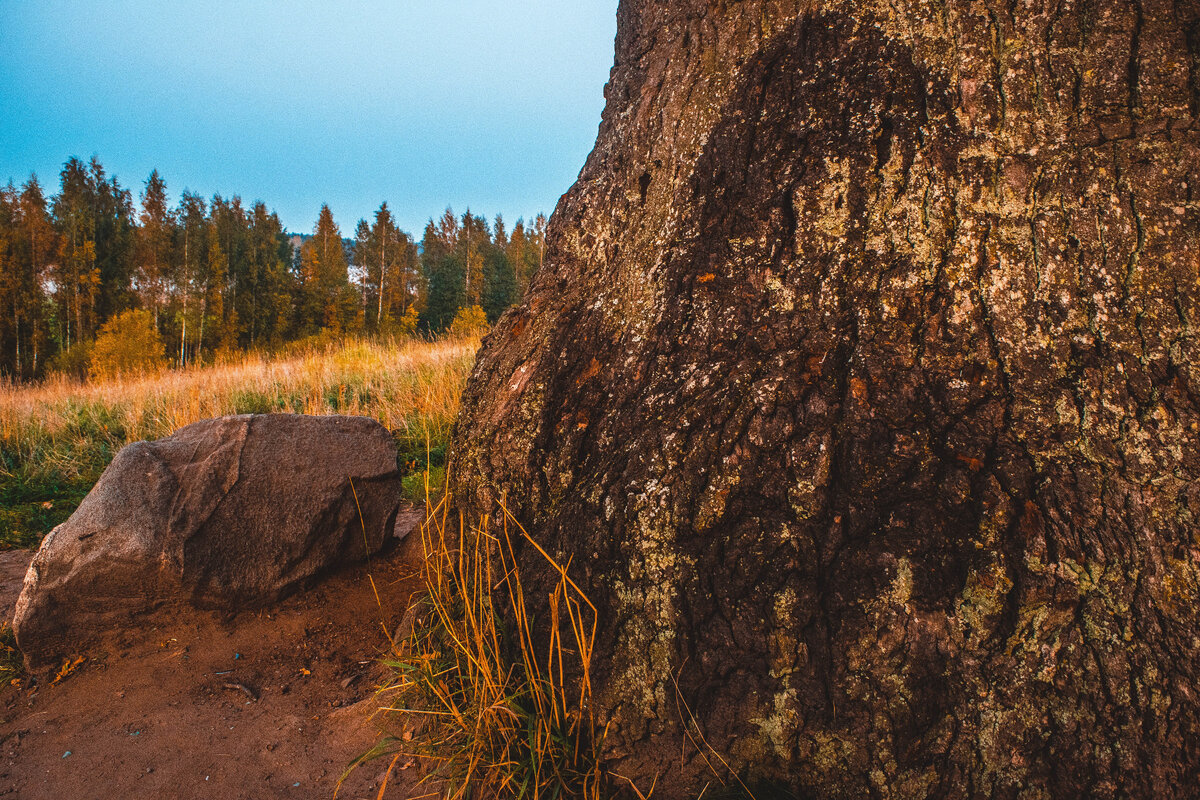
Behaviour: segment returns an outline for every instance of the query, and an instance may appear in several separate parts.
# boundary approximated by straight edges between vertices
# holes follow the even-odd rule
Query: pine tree
[[[464,272],[462,264],[452,251],[453,240],[447,241],[447,229],[457,233],[457,223],[452,227],[445,225],[447,217],[443,217],[442,225],[436,227],[432,221],[427,225],[423,239],[421,258],[421,264],[426,286],[426,302],[420,318],[420,327],[430,333],[440,333],[448,327],[465,300]],[[451,223],[455,219],[447,212]]]
[[[355,237],[351,247],[350,278],[352,283],[357,282],[358,304],[356,315],[358,329],[363,331],[367,329],[368,314],[367,310],[373,293],[369,291],[370,275],[369,268],[373,253],[371,225],[364,219],[359,219],[355,229]]]
[[[136,270],[137,290],[143,306],[151,310],[155,326],[159,326],[159,313],[166,300],[166,290],[175,235],[175,217],[170,211],[165,182],[155,169],[148,178],[141,199],[140,226],[137,230],[136,240],[137,266]]]
[[[0,308],[11,309],[11,317],[0,316],[0,369],[9,374],[20,375],[19,333],[19,305],[18,298],[21,267],[16,256],[15,242],[17,238],[18,216],[17,192],[10,182],[6,187],[0,188]],[[2,369],[7,361],[11,365],[6,369]]]
[[[177,215],[180,223],[177,234],[177,258],[173,278],[173,291],[180,345],[178,364],[182,367],[190,361],[188,350],[188,336],[189,326],[194,332],[199,326],[199,309],[202,303],[196,292],[204,276],[208,237],[208,221],[205,201],[197,195],[185,191],[181,198]]]
[[[385,201],[376,213],[374,225],[371,232],[374,259],[373,272],[377,294],[377,302],[376,325],[379,330],[383,330],[390,315],[393,298],[389,296],[389,279],[393,285],[397,282],[396,264],[400,242],[400,234]]]
[[[523,219],[518,219],[509,237],[505,250],[510,263],[514,269],[519,294],[523,293],[528,284],[529,276],[525,267],[525,256],[528,245],[525,226]]]
[[[218,226],[211,219],[207,228],[207,244],[204,274],[201,282],[199,326],[196,342],[196,357],[201,358],[205,342],[205,329],[209,330],[210,348],[215,349],[218,343],[223,346],[228,344],[229,333],[226,329],[227,321],[225,310],[225,289],[228,273],[228,259],[221,244]],[[236,333],[232,337],[236,342]]]
[[[494,324],[500,317],[518,298],[516,278],[512,265],[503,249],[493,248],[489,254],[484,266],[484,283],[482,307],[485,312],[489,324]]]
[[[0,317],[6,324],[0,326],[0,366],[15,378],[36,377],[44,364],[49,335],[46,313],[44,285],[49,276],[50,266],[58,250],[58,239],[47,210],[47,203],[36,176],[31,176],[19,193],[10,185],[0,192],[0,286]]]
[[[484,218],[471,215],[469,208],[462,217],[458,244],[456,251],[464,269],[464,305],[469,306],[479,305],[483,291],[483,269],[486,250],[490,244],[491,236]]]
[[[506,228],[505,223],[501,214],[497,214],[493,223],[493,232],[492,243],[493,247],[503,250],[507,250],[509,239]]]
[[[291,269],[293,258],[292,247],[276,214],[268,212],[265,204],[257,202],[251,212],[249,222],[250,255],[249,260],[249,286],[244,294],[248,296],[249,320],[249,346],[253,347],[264,342],[276,347],[293,335],[297,291],[295,277]]]
[[[116,177],[108,178],[97,157],[93,157],[89,164],[96,251],[96,266],[99,272],[92,333],[102,321],[121,310],[128,308],[136,302],[133,286],[135,267],[136,227],[135,214],[131,193],[122,187]]]
[[[55,226],[60,236],[60,247],[54,280],[57,287],[56,297],[59,328],[57,335],[60,350],[69,352],[74,344],[90,335],[92,310],[99,280],[99,271],[96,265],[95,222],[93,212],[93,189],[87,168],[79,159],[72,157],[65,163],[60,175],[60,191],[53,201],[53,214]]]
[[[301,276],[303,288],[302,324],[306,332],[313,333],[319,330],[342,331],[345,322],[347,306],[355,302],[348,281],[348,264],[340,231],[328,206],[323,204],[313,235],[301,248]]]

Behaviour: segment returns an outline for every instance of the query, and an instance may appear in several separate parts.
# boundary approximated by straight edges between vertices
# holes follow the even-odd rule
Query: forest
[[[370,220],[360,220],[346,237],[327,205],[322,207],[311,235],[291,235],[261,200],[247,207],[238,196],[205,198],[185,190],[173,205],[164,178],[154,170],[136,198],[93,157],[87,162],[71,156],[60,171],[58,193],[49,197],[36,176],[0,189],[0,375],[18,383],[56,372],[85,376],[95,370],[97,346],[150,349],[151,363],[181,368],[248,351],[273,352],[294,342],[348,335],[436,335],[456,325],[474,328],[495,321],[518,297],[543,260],[546,218],[540,213],[530,225],[519,219],[510,231],[500,215],[491,222],[468,211],[459,217],[450,209],[427,224],[420,241],[398,227],[385,201]]]

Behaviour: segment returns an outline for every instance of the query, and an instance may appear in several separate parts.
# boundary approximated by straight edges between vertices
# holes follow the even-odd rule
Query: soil
[[[255,612],[230,615],[190,610],[150,619],[93,651],[59,683],[30,681],[0,689],[0,796],[26,799],[167,797],[227,799],[330,798],[351,761],[371,748],[380,736],[375,690],[387,680],[387,669],[378,661],[389,649],[385,628],[394,632],[419,584],[411,539],[367,564],[349,568],[273,607]],[[0,552],[0,611],[9,622],[31,551]],[[340,799],[375,798],[390,759],[379,759],[353,771],[336,794]],[[415,770],[396,770],[389,779],[388,797],[417,796]]]

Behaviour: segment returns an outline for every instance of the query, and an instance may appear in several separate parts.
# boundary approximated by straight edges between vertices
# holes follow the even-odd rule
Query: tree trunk
[[[183,293],[183,308],[181,334],[180,365],[181,369],[186,366],[186,327],[187,305],[188,294],[185,286]]]
[[[180,368],[186,367],[186,324],[188,291],[188,283],[189,279],[188,274],[189,267],[188,246],[189,241],[187,224],[185,220],[184,227],[184,244],[183,277],[181,281],[181,287],[183,295],[181,331]]]
[[[377,316],[377,327],[382,331],[382,313],[384,305],[384,290],[386,278],[386,259],[385,254],[386,240],[381,246],[381,272],[379,286],[379,298]],[[381,238],[387,236],[385,232]]]
[[[20,381],[22,376],[21,363],[20,338],[20,331],[19,312],[15,298],[13,302],[14,322],[14,339],[15,355],[14,364],[15,366],[14,373],[18,382]]]
[[[545,261],[524,299],[489,335],[463,399],[452,464],[462,504],[481,512],[505,495],[514,514],[583,582],[601,613],[597,692],[615,771],[658,782],[656,798],[695,797],[712,777],[698,751],[699,733],[743,776],[780,782],[802,797],[1175,797],[1192,795],[1200,777],[1200,406],[1197,271],[1200,247],[1200,9],[1194,0],[981,3],[623,0],[607,106],[595,151],[550,223]],[[529,555],[525,587],[536,601],[556,581]]]
[[[197,342],[194,359],[200,362],[202,354],[204,327],[206,313],[207,299],[207,287],[203,287],[201,294],[201,303],[199,313],[199,330]]]

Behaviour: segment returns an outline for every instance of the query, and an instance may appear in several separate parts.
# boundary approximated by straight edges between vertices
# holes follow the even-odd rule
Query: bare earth
[[[0,796],[36,800],[162,797],[264,800],[275,798],[330,798],[348,763],[375,743],[377,729],[370,716],[379,704],[372,694],[387,675],[377,660],[388,648],[383,625],[394,631],[419,583],[406,544],[366,566],[352,567],[268,610],[225,617],[211,612],[190,612],[148,622],[137,631],[126,631],[56,685],[0,688]],[[0,611],[8,621],[32,552],[0,552]],[[374,798],[390,758],[358,768],[341,788],[338,798]],[[391,778],[388,797],[408,796],[414,776],[398,770]]]

